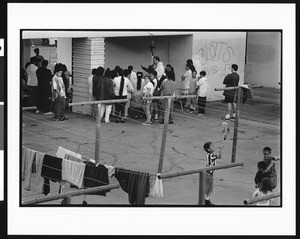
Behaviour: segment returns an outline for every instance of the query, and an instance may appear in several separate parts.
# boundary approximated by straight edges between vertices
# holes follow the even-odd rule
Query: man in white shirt
[[[201,70],[199,79],[196,83],[196,85],[198,89],[197,95],[198,97],[198,106],[199,114],[196,115],[202,116],[205,115],[205,109],[207,93],[207,83],[206,72]]]
[[[35,57],[31,57],[30,60],[30,64],[26,69],[28,77],[28,84],[30,91],[30,106],[37,106],[38,85],[37,74],[36,76],[36,71],[38,68],[36,65],[37,58]],[[39,111],[36,112],[39,113]]]
[[[153,58],[153,62],[155,69],[155,70],[157,73],[157,79],[160,80],[161,76],[164,74],[165,70],[163,63],[161,62],[159,57],[158,56],[154,56]]]

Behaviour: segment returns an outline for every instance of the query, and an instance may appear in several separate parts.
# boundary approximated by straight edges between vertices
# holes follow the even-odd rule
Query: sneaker
[[[108,120],[106,121],[104,122],[106,123],[110,123],[110,121]]]
[[[169,121],[169,124],[173,124],[174,122],[173,121]]]
[[[235,119],[235,114],[232,114],[231,119]]]
[[[59,120],[59,117],[55,116],[51,118],[54,120],[57,121]]]
[[[210,200],[205,200],[205,205],[207,206],[211,206],[215,204],[212,204]]]
[[[58,121],[64,121],[65,119],[65,117],[63,116],[59,118]]]
[[[222,117],[222,120],[229,120],[230,119],[230,115],[228,114],[227,113],[225,117]]]
[[[145,122],[141,124],[147,126],[151,125],[151,123],[149,122]]]
[[[164,124],[164,121],[159,121],[160,124]]]

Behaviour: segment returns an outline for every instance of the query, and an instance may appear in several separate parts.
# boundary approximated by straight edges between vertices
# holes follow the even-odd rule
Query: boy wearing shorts
[[[215,149],[213,143],[211,142],[206,142],[203,147],[206,152],[207,152],[206,161],[206,167],[209,167],[216,166],[216,159],[221,159],[222,155],[222,151],[221,153],[222,148],[221,147],[218,154],[216,154],[214,153]],[[206,177],[205,196],[205,205],[208,206],[215,205],[211,203],[210,198],[211,195],[213,191],[213,177],[214,171],[212,170],[208,171],[206,171]]]
[[[224,90],[223,94],[225,97],[225,101],[227,104],[227,113],[225,117],[222,117],[223,120],[229,120],[230,118],[234,119],[235,118],[236,108],[236,98],[235,96],[237,91],[234,89],[232,90]],[[231,73],[227,75],[224,79],[223,84],[227,85],[225,86],[228,87],[234,87],[238,86],[239,80],[239,76],[236,71],[238,70],[238,65],[234,64],[232,64],[231,69]],[[232,116],[230,115],[233,109]]]

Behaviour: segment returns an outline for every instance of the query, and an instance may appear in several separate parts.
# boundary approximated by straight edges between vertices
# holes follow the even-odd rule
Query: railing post
[[[96,120],[97,122],[96,129],[95,146],[95,162],[96,164],[100,162],[100,137],[101,121],[101,103],[98,103],[97,106],[97,116]]]
[[[163,131],[161,147],[159,160],[158,173],[160,173],[162,172],[164,156],[166,143],[167,131],[169,121],[170,109],[171,104],[171,100],[170,98],[166,98],[165,101],[167,107],[165,108],[164,117],[164,122]]]
[[[239,87],[238,90],[237,100],[236,107],[235,121],[234,125],[233,142],[232,151],[232,155],[231,162],[234,163],[236,158],[237,141],[238,133],[239,115],[241,100],[241,87]]]
[[[68,196],[64,198],[64,201],[65,205],[70,205],[71,203],[71,196]]]
[[[206,173],[205,171],[201,171],[199,174],[199,200],[198,205],[205,205],[205,195],[206,179]]]

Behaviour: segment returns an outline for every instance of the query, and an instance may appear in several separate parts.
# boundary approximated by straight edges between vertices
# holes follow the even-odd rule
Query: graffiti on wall
[[[199,66],[201,71],[206,71],[208,75],[213,75],[218,74],[221,78],[225,76],[228,72],[230,68],[231,64],[231,61],[235,53],[233,47],[228,43],[224,41],[212,41],[207,44],[203,45],[195,54],[195,65]]]

